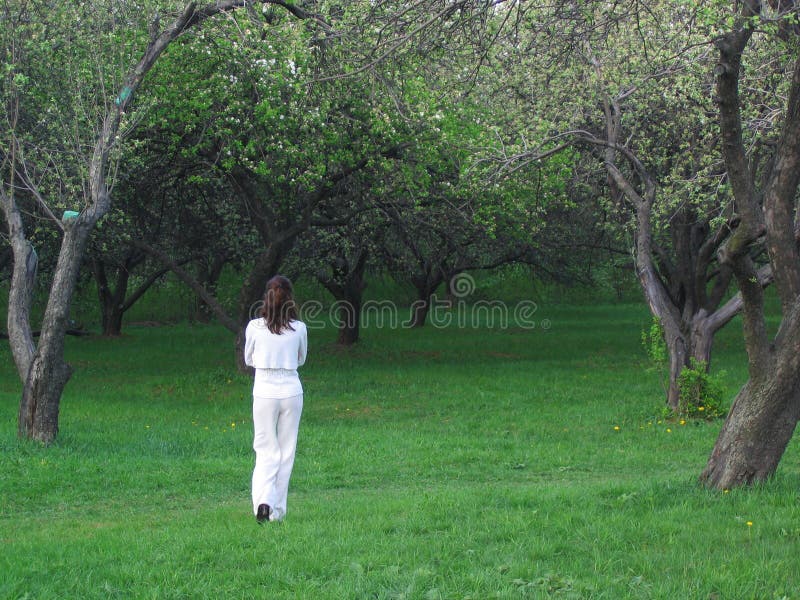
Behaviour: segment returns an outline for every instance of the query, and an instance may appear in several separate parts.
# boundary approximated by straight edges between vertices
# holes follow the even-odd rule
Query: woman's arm
[[[301,330],[300,335],[300,341],[298,351],[298,366],[301,366],[305,363],[307,354],[307,329],[304,323]]]
[[[245,333],[244,362],[248,366],[253,366],[253,354],[255,346],[255,342],[252,330],[250,324],[248,324]]]

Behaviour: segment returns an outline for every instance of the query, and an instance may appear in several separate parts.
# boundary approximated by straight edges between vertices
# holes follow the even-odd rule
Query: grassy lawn
[[[791,445],[774,480],[753,490],[712,493],[695,484],[722,423],[663,422],[660,375],[648,370],[638,338],[649,317],[641,305],[543,308],[550,329],[425,328],[421,330],[366,328],[356,349],[335,348],[333,328],[311,330],[309,360],[302,372],[306,398],[286,521],[259,527],[252,515],[248,490],[252,464],[249,379],[234,372],[232,337],[213,326],[128,327],[122,339],[69,339],[68,358],[77,369],[63,397],[59,441],[48,449],[16,440],[16,412],[20,389],[5,341],[0,348],[0,598],[156,598],[375,599],[593,598],[800,599],[800,468],[796,442]],[[718,336],[714,368],[724,370],[729,398],[747,377],[738,321]]]

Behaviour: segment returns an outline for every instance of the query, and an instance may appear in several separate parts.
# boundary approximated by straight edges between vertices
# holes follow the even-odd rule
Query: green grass
[[[67,355],[77,370],[63,398],[59,439],[50,449],[16,440],[18,388],[7,345],[0,345],[0,598],[421,598],[650,598],[747,599],[800,598],[800,471],[796,446],[792,443],[774,480],[753,489],[718,493],[699,488],[696,482],[721,423],[659,421],[662,399],[659,374],[648,371],[638,337],[650,320],[643,306],[542,307],[537,315],[553,325],[544,329],[365,329],[359,346],[346,351],[333,346],[334,329],[311,330],[309,364],[302,370],[306,400],[286,522],[258,527],[252,515],[248,491],[252,465],[249,381],[232,370],[232,339],[224,330],[211,326],[128,327],[122,339],[69,338]],[[739,324],[734,322],[717,340],[714,367],[725,370],[729,398],[746,378]]]

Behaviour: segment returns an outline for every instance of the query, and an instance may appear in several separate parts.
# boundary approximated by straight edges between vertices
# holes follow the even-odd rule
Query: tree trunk
[[[218,282],[222,274],[224,268],[228,261],[227,252],[223,251],[216,255],[210,266],[201,264],[199,281],[212,295],[216,295]],[[209,323],[214,315],[213,310],[202,298],[198,298],[198,309],[195,316],[200,323]]]
[[[731,320],[741,309],[741,296],[736,296],[723,306],[710,314],[705,309],[701,309],[690,318],[684,318],[681,322],[681,330],[670,335],[665,331],[670,359],[670,374],[667,404],[673,410],[680,409],[680,393],[679,378],[684,369],[690,367],[692,358],[708,372],[709,371],[714,337],[717,331]],[[683,333],[684,330],[691,330],[688,336]]]
[[[719,490],[766,480],[774,473],[800,417],[800,266],[793,213],[800,176],[800,58],[794,55],[794,71],[772,166],[758,191],[742,135],[742,112],[739,91],[743,53],[754,31],[752,17],[760,15],[762,3],[744,2],[736,5],[739,12],[732,30],[715,41],[719,53],[716,88],[720,119],[721,145],[739,222],[719,256],[722,264],[730,265],[735,274],[743,301],[743,329],[748,358],[749,379],[737,396],[700,478],[702,483]],[[782,306],[782,318],[777,335],[771,340],[767,332],[763,293],[751,256],[752,248],[765,233],[772,275]]]
[[[713,343],[716,330],[712,329],[709,319],[702,317],[706,311],[702,310],[695,317],[692,322],[691,341],[691,357],[696,361],[705,365],[707,371],[709,370]]]
[[[337,340],[337,344],[343,346],[349,346],[354,344],[359,340],[360,332],[361,294],[360,292],[356,294],[348,294],[344,301],[339,307],[338,315],[339,317],[339,327]]]
[[[425,325],[430,310],[433,297],[437,287],[445,281],[445,275],[440,271],[433,271],[426,269],[426,273],[417,278],[411,280],[418,293],[417,299],[412,303],[411,310],[410,326],[414,328],[421,327]]]
[[[72,369],[63,359],[63,347],[59,348],[58,340],[52,339],[45,347],[41,341],[29,373],[29,377],[25,383],[19,409],[18,428],[19,436],[49,444],[57,437],[60,401],[64,389],[72,373]]]
[[[411,313],[410,326],[414,328],[422,327],[425,325],[430,308],[431,302],[431,294],[426,294],[420,293],[420,297],[411,304]]]
[[[19,412],[18,431],[20,436],[50,444],[58,434],[58,418],[61,395],[71,375],[71,368],[64,360],[64,342],[71,301],[89,232],[94,224],[89,218],[66,227],[43,321],[41,337],[25,380]]]
[[[101,321],[102,335],[106,337],[117,337],[121,335],[122,324],[124,314],[123,307],[112,299],[111,303],[101,303]]]
[[[238,329],[235,342],[236,364],[239,371],[243,373],[249,373],[253,370],[244,363],[245,328],[250,320],[259,316],[265,290],[266,282],[272,277],[278,273],[285,251],[289,249],[283,247],[283,242],[274,242],[263,252],[257,258],[248,276],[240,289],[238,312]]]
[[[364,276],[366,266],[367,254],[366,250],[362,250],[354,267],[346,276],[343,286],[344,298],[352,320],[341,321],[337,341],[339,345],[349,346],[357,342],[360,335],[360,322],[363,293],[366,287]]]
[[[7,323],[10,345],[20,379],[23,383],[27,378],[36,349],[30,324],[30,312],[38,264],[38,257],[32,245],[22,236],[17,234],[15,230],[22,227],[21,218],[15,218],[13,226],[9,226],[14,254],[14,259],[9,297]],[[19,217],[18,213],[14,216]]]
[[[665,330],[665,335],[670,361],[668,393],[667,394],[667,406],[674,411],[678,410],[680,406],[680,392],[679,379],[682,372],[685,368],[689,366],[689,358],[690,354],[684,336],[679,332],[675,334],[671,335]]]
[[[93,264],[93,271],[97,285],[98,296],[101,312],[101,323],[102,335],[108,337],[116,337],[121,335],[123,316],[126,309],[125,302],[130,274],[128,265],[119,267],[114,290],[110,289],[105,266],[99,259],[94,259]]]
[[[800,413],[800,377],[795,369],[790,375],[786,365],[775,365],[776,373],[783,373],[783,377],[772,378],[767,373],[764,378],[750,380],[739,392],[717,440],[706,467],[699,478],[703,484],[719,489],[726,489],[767,479],[774,473],[795,429]]]

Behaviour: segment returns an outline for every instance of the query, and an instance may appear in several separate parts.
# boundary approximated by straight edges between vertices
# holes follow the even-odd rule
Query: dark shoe
[[[263,524],[265,522],[269,520],[270,508],[268,504],[260,504],[257,509],[256,519],[259,524]]]

